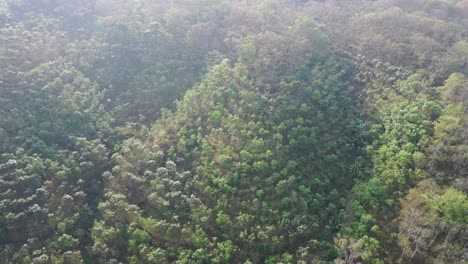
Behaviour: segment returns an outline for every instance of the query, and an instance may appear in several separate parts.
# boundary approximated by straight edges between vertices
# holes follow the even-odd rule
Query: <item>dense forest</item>
[[[468,263],[468,0],[135,0],[0,0],[0,263],[74,264],[79,263],[175,263],[179,264],[226,263],[299,263],[372,264],[397,263],[458,264]]]

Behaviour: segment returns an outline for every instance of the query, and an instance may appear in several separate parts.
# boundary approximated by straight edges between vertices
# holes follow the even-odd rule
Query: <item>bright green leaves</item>
[[[425,94],[431,94],[430,88],[426,87],[422,81],[418,81],[417,77],[412,77],[406,82],[402,82],[398,84],[397,88],[403,95],[396,95],[391,97],[391,104],[381,106],[381,117],[385,132],[381,134],[378,142],[382,145],[376,149],[376,155],[374,155],[374,164],[375,176],[384,178],[391,177],[395,178],[397,183],[403,185],[414,180],[418,173],[415,169],[415,162],[420,164],[424,161],[423,153],[418,151],[420,147],[422,140],[430,136],[431,127],[433,118],[437,117],[438,113],[433,113],[425,116],[421,114],[426,109],[434,109],[438,112],[440,108],[435,101],[427,101]],[[416,93],[423,93],[418,97]],[[415,154],[417,161],[413,160]]]
[[[387,234],[392,227],[381,218],[381,214],[395,214],[394,208],[398,200],[407,189],[409,185],[427,177],[426,166],[428,158],[424,152],[424,144],[431,138],[435,120],[439,117],[441,107],[434,99],[435,89],[427,85],[419,75],[413,75],[405,81],[398,82],[396,86],[385,94],[380,94],[381,98],[376,98],[375,106],[378,110],[377,115],[384,129],[369,149],[373,164],[373,171],[370,179],[366,182],[359,182],[353,187],[357,199],[352,202],[354,214],[360,220],[353,224],[354,233],[360,236],[369,235],[372,240],[379,241],[382,233],[378,224],[383,223]],[[377,243],[372,253],[377,254],[381,251]],[[369,255],[369,261],[376,258]]]
[[[468,225],[468,218],[467,214],[468,210],[468,199],[467,195],[452,188],[450,188],[441,194],[430,194],[424,195],[424,199],[426,202],[426,206],[431,210],[439,214],[443,218],[447,221],[463,225]]]
[[[149,245],[150,247],[151,238],[149,234],[143,230],[136,228],[135,230],[131,231],[129,238],[128,247],[129,252],[136,257],[137,256],[146,251],[148,251]],[[137,262],[137,257],[133,262]],[[132,258],[131,261],[132,262]]]
[[[228,263],[232,261],[235,255],[236,247],[237,246],[233,245],[232,241],[228,240],[223,242],[222,242],[217,245],[217,249],[215,254],[216,254],[219,256],[220,260],[219,262],[223,262]]]
[[[454,74],[447,79],[444,87],[439,88],[433,87],[418,73],[403,81],[399,81],[395,86],[388,89],[377,86],[377,94],[368,93],[373,99],[370,103],[376,111],[375,115],[380,124],[374,125],[372,134],[378,135],[367,149],[372,158],[373,166],[371,177],[366,181],[359,181],[353,188],[356,198],[352,203],[353,215],[359,219],[352,224],[351,233],[359,237],[368,236],[382,243],[388,243],[387,247],[392,247],[397,237],[406,243],[409,236],[414,240],[420,239],[421,244],[414,249],[411,245],[402,244],[403,256],[422,256],[427,253],[419,253],[418,247],[424,252],[430,252],[429,237],[425,238],[417,237],[424,231],[412,231],[411,228],[426,228],[440,230],[435,232],[446,232],[445,227],[423,222],[426,217],[434,217],[426,210],[421,219],[413,220],[420,217],[419,213],[411,216],[406,214],[413,214],[413,208],[405,208],[404,218],[400,224],[400,234],[396,235],[396,227],[388,222],[390,218],[396,218],[398,199],[402,197],[411,185],[430,176],[438,176],[438,180],[445,183],[458,176],[451,171],[464,175],[464,169],[460,166],[464,161],[463,155],[452,156],[464,148],[460,144],[462,136],[461,129],[466,125],[460,110],[464,104],[457,97],[464,97],[464,75]],[[460,224],[465,220],[462,211],[466,211],[466,196],[450,188],[444,193],[424,194],[426,206],[445,220]],[[378,255],[395,254],[392,250],[381,248],[377,245],[368,259],[369,263],[379,259]],[[419,226],[409,227],[410,221]],[[391,238],[387,235],[391,233],[395,233]],[[442,98],[438,101],[439,91]],[[431,147],[432,142],[438,144]],[[434,230],[424,232],[430,233]]]
[[[424,259],[431,263],[463,263],[463,257],[462,251],[466,244],[466,240],[465,235],[467,222],[466,214],[468,204],[467,195],[453,187],[441,188],[434,180],[430,179],[421,181],[415,188],[409,190],[408,196],[401,200],[401,208],[399,222],[399,228],[398,243],[402,250],[401,260],[408,261],[419,259]],[[455,183],[456,188],[462,188],[463,184]]]
[[[224,236],[229,236],[229,230],[232,224],[230,219],[228,218],[230,217],[221,211],[217,214],[215,222],[217,226],[221,231]]]

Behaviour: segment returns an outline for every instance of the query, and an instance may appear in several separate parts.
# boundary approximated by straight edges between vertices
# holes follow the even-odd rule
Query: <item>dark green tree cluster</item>
[[[93,230],[95,250],[103,262],[110,258],[123,262],[146,263],[193,263],[265,262],[270,263],[296,259],[308,262],[315,256],[333,259],[335,251],[329,242],[338,228],[345,202],[345,190],[350,188],[354,176],[350,168],[358,149],[350,134],[356,133],[352,89],[347,80],[353,75],[347,64],[331,59],[318,64],[301,75],[306,79],[295,76],[286,76],[275,93],[250,79],[246,64],[238,63],[232,67],[227,60],[212,69],[199,86],[188,92],[183,100],[178,103],[176,113],[166,113],[150,132],[150,138],[144,141],[133,139],[124,142],[121,151],[112,157],[116,165],[105,177],[108,188],[105,201],[98,206],[105,220],[97,222]]]
[[[85,241],[95,213],[93,209],[97,203],[102,191],[101,174],[110,166],[107,157],[108,153],[105,140],[110,137],[110,116],[103,111],[102,96],[97,90],[96,84],[85,77],[80,72],[61,61],[43,64],[26,73],[20,73],[21,77],[16,80],[26,85],[23,91],[9,91],[0,109],[2,142],[1,167],[0,175],[1,181],[1,227],[2,259],[8,261],[9,256],[14,256],[9,260],[18,263],[44,260],[77,259],[81,258],[80,249],[86,247],[79,241]],[[20,252],[14,245],[22,246]]]

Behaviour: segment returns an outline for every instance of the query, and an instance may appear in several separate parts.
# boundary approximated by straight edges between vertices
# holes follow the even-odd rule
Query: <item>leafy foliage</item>
[[[465,0],[413,0],[303,1],[293,0],[237,1],[225,0],[135,1],[113,0],[0,0],[0,199],[0,263],[420,263],[466,263],[467,234],[468,119],[466,114],[468,61],[467,5]]]

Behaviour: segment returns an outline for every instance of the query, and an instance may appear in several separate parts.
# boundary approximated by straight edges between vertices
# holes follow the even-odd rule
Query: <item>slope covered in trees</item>
[[[463,0],[296,1],[282,0],[248,1],[210,0],[153,1],[93,0],[6,0],[0,1],[0,240],[0,263],[465,263],[468,259],[468,116],[468,2]]]

